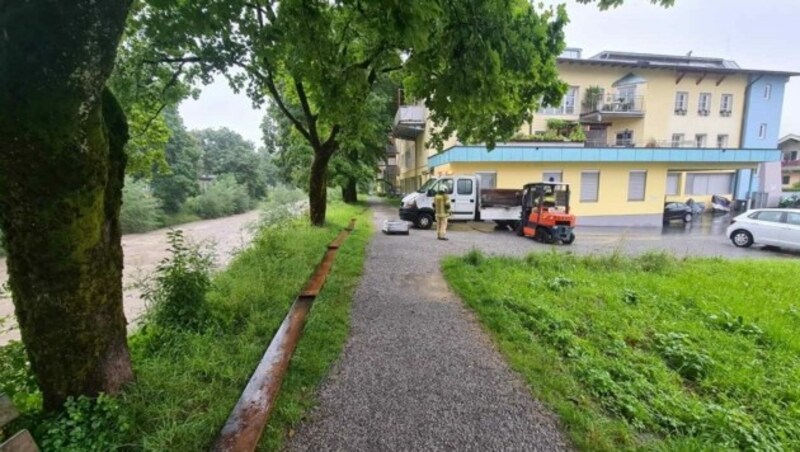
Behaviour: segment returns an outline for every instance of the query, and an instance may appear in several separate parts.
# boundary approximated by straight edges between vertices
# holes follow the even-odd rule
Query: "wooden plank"
[[[0,445],[0,452],[38,452],[39,450],[32,436],[28,430],[22,430]]]
[[[6,425],[18,417],[19,413],[8,396],[4,394],[0,394],[0,428]]]

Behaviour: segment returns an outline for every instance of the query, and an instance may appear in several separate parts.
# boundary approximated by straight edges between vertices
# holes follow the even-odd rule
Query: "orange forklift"
[[[574,229],[576,224],[576,216],[570,213],[570,189],[569,184],[551,181],[547,182],[525,184],[522,193],[522,199],[521,220],[517,228],[517,235],[534,238],[544,243],[556,243],[560,242],[566,245],[572,244],[575,239]]]

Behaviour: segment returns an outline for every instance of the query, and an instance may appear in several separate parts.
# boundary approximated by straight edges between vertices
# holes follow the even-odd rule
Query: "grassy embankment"
[[[13,394],[14,388],[32,387],[23,375],[18,384],[5,388],[19,404],[31,407],[26,417],[16,426],[31,428],[38,442],[78,450],[118,448],[141,450],[206,450],[222,426],[295,297],[321,259],[328,244],[354,216],[359,222],[339,252],[325,287],[313,306],[261,445],[261,449],[278,449],[287,431],[314,402],[315,389],[340,351],[348,332],[352,296],[362,271],[365,250],[372,226],[364,205],[351,206],[335,203],[329,207],[326,228],[311,228],[306,219],[290,220],[261,232],[250,247],[239,255],[226,270],[215,277],[203,307],[202,329],[185,329],[144,326],[129,339],[137,380],[121,399],[101,403],[99,408],[79,403],[75,409],[79,421],[44,419],[36,411],[36,397],[20,392]],[[16,376],[19,366],[1,371]],[[96,428],[84,425],[85,419],[96,420]],[[17,350],[8,349],[10,355],[21,357]],[[106,424],[114,426],[112,432],[107,432]]]
[[[659,253],[630,258],[619,255],[581,257],[552,253],[532,254],[525,259],[489,258],[474,251],[463,258],[447,258],[442,267],[451,286],[477,314],[515,370],[524,376],[533,394],[551,407],[559,416],[575,445],[584,450],[800,450],[800,323],[800,299],[797,295],[800,263],[787,261],[728,261],[720,259],[677,259]]]

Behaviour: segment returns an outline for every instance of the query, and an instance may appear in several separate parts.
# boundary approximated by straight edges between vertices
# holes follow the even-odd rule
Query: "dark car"
[[[690,206],[682,202],[669,202],[664,205],[663,220],[665,224],[673,220],[681,220],[687,223],[692,221],[693,215],[693,211]]]

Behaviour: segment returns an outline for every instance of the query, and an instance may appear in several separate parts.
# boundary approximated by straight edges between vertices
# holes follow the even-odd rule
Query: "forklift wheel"
[[[572,244],[574,242],[576,237],[574,233],[570,233],[570,234],[567,240],[562,240],[563,244],[568,245]]]
[[[515,231],[517,235],[521,237],[524,236],[523,222],[519,221],[515,223]]]
[[[546,243],[548,244],[552,243],[552,235],[548,229],[543,227],[539,227],[536,231],[536,235],[542,243]]]

